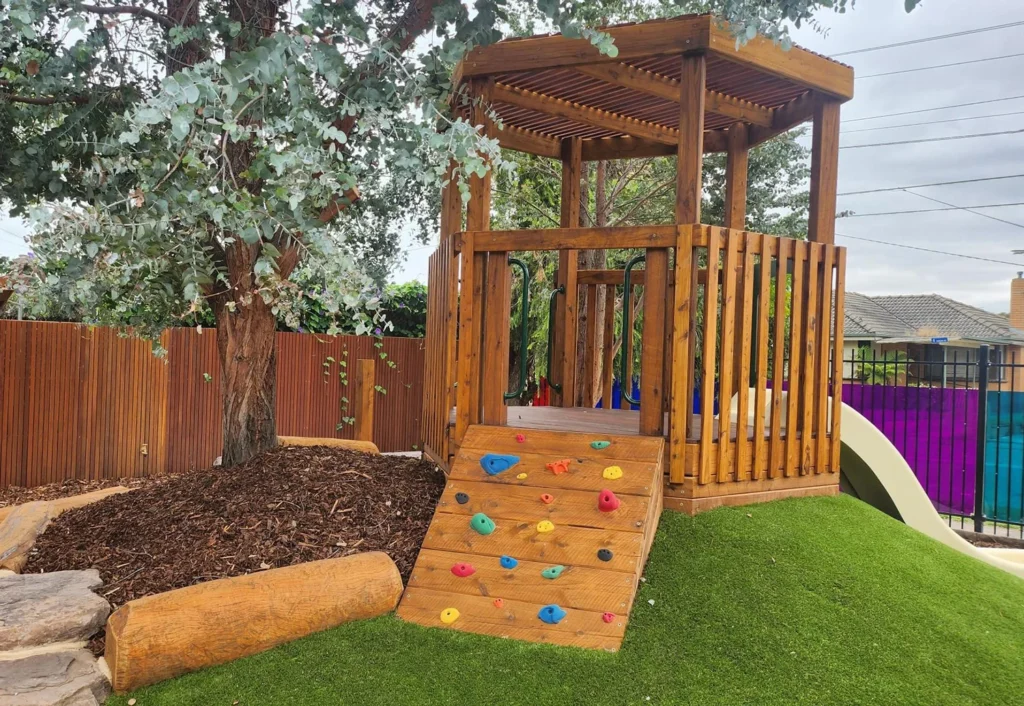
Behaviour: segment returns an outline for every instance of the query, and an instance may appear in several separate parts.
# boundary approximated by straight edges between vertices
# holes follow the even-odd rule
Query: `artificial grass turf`
[[[933,541],[848,496],[780,501],[764,505],[721,509],[692,518],[672,512],[664,513],[621,652],[614,654],[522,643],[405,624],[392,616],[341,626],[259,655],[155,685],[132,694],[139,706],[205,704],[383,704],[522,705],[615,704],[986,704],[1024,704],[1024,582]],[[124,704],[128,697],[116,697],[107,703]]]

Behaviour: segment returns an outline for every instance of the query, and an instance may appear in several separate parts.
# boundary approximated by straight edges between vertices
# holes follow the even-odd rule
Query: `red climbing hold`
[[[602,620],[606,623],[612,623],[615,619],[615,614],[610,612],[606,612],[602,614]]]
[[[499,609],[503,607],[503,599],[499,598],[495,598],[493,602],[494,606]]]
[[[620,505],[620,501],[612,491],[605,489],[600,491],[598,501],[598,509],[603,512],[611,512],[618,509]]]
[[[471,564],[465,563],[457,563],[451,567],[451,572],[458,577],[468,577],[475,573],[475,569]]]
[[[515,435],[515,439],[517,443],[524,443],[526,440],[525,434],[519,433]]]
[[[540,496],[541,501],[545,504],[551,504],[555,498],[553,496],[547,493],[545,493]]]
[[[552,471],[556,475],[568,472],[571,459],[563,459],[551,462],[546,464],[546,468]]]

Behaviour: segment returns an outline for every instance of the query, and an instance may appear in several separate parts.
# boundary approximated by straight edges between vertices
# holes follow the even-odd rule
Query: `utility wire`
[[[1024,229],[1024,224],[999,218],[979,211],[974,210],[970,207],[959,207],[954,204],[921,194],[915,192],[909,189],[903,189],[906,193],[946,206],[959,209],[984,218]]]
[[[948,109],[981,105],[1014,100],[1024,98],[1024,95],[1017,95],[1008,97],[943,106],[879,115],[848,119],[841,121],[845,123],[858,122],[868,120],[922,113]]]
[[[885,192],[904,191],[914,189],[981,182],[1019,178],[1024,178],[1024,174],[1009,175],[969,179],[930,183],[926,184],[906,186],[882,188],[838,193],[837,196],[847,196],[868,194]]]
[[[928,66],[905,69],[881,73],[856,76],[856,80],[889,76],[931,70],[975,64],[1020,57],[1024,56],[1024,53],[1016,53],[1014,54],[1004,55],[971,60]]]
[[[1024,25],[1024,20],[1004,24],[961,31],[952,33],[910,40],[836,53],[831,55],[834,57],[864,53],[893,48],[906,46],[964,36],[1009,28],[1017,26]]]
[[[980,119],[986,119],[1010,116],[1020,115],[1024,114],[1024,110],[1004,113],[976,116],[920,122],[915,123],[872,127],[849,130],[841,130],[841,134],[851,134],[869,131],[873,131],[940,124],[955,122],[968,121]]]
[[[890,142],[840,146],[839,149],[852,149],[873,147],[890,146],[946,141],[986,137],[1024,133],[1024,129],[1015,130],[950,136],[931,138],[927,138]]]
[[[966,207],[959,207],[955,206],[949,207],[929,209],[921,209],[885,212],[859,213],[855,213],[843,216],[843,218],[851,218],[877,216],[884,216],[914,214],[937,212],[944,212],[958,210],[981,209],[1024,206],[1024,202],[1017,202],[1015,203],[977,205]]]
[[[998,260],[965,254],[915,246],[905,244],[867,238],[839,233],[835,236],[856,240],[895,247],[955,257],[1018,267],[1024,267],[1024,263],[1018,263]]]

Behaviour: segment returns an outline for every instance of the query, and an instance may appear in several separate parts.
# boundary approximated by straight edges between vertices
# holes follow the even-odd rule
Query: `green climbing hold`
[[[562,573],[564,571],[565,567],[561,565],[558,565],[544,569],[541,573],[544,578],[551,579],[555,579],[559,577]]]
[[[595,449],[599,450],[607,448],[611,445],[611,442],[607,440],[598,440],[590,442],[591,447]]]
[[[470,519],[470,527],[480,534],[483,535],[488,535],[494,532],[495,528],[495,523],[488,516],[483,513],[477,513]]]

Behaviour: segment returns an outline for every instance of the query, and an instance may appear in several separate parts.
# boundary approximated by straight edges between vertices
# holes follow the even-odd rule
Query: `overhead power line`
[[[837,196],[847,196],[907,190],[943,186],[1001,180],[1017,178],[1024,178],[1024,173],[1020,174],[948,181],[906,186],[891,187],[838,193]]]
[[[956,118],[918,122],[914,123],[853,129],[854,130],[841,130],[841,134],[850,134],[871,131],[912,127],[976,120],[1020,115],[1024,114],[1024,111],[1013,111],[1013,112]]]
[[[848,123],[914,114],[956,108],[1010,101],[1024,98],[1024,95],[1017,95],[1008,97],[943,106],[933,107],[872,116],[846,119],[841,122]]]
[[[966,30],[945,34],[898,42],[842,52],[832,54],[833,57],[845,56],[876,51],[893,48],[907,46],[975,34],[993,31],[1024,25],[1024,20],[992,26]]]
[[[937,142],[986,137],[1024,133],[1024,129],[1004,131],[985,133],[980,133],[930,138],[926,138],[880,143],[871,143],[865,144],[840,146],[839,149],[852,149],[874,147],[903,145],[920,143]]]
[[[958,210],[983,209],[1024,206],[1024,202],[1016,202],[1014,203],[976,205],[965,207],[954,206],[948,207],[929,209],[921,209],[897,211],[864,213],[856,213],[844,216],[842,218],[849,218],[898,215],[917,214],[935,212],[944,212]]]
[[[923,199],[949,207],[955,208],[994,221],[1024,229],[1024,224],[1019,223],[1003,219],[975,210],[970,207],[960,207],[952,203],[917,193],[905,188],[905,192]]]
[[[935,65],[905,69],[880,73],[856,76],[856,80],[882,77],[938,69],[947,68],[975,64],[1020,57],[1024,56],[1024,52],[1012,54],[971,60]]]
[[[895,247],[937,254],[961,258],[1017,267],[1024,267],[1024,263],[1019,263],[999,260],[977,256],[928,248],[901,243],[873,239],[839,233],[835,236],[856,240]]]

